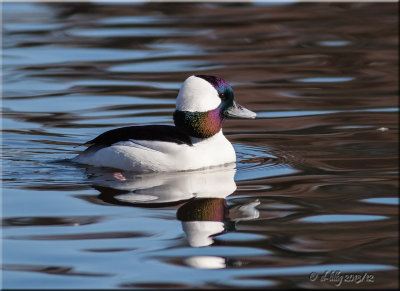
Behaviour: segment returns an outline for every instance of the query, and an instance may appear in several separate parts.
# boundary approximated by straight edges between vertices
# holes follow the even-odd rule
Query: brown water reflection
[[[375,276],[373,282],[343,283],[339,288],[398,288],[398,3],[290,3],[3,3],[3,161],[3,288],[18,288],[195,288],[337,288],[336,282],[320,281],[325,271]],[[259,114],[256,120],[226,120],[223,131],[235,147],[238,158],[236,171],[146,176],[117,173],[128,178],[124,183],[115,179],[113,171],[74,166],[64,161],[83,149],[74,147],[108,129],[135,124],[171,124],[177,90],[187,76],[199,72],[223,77],[231,83],[238,101]],[[309,275],[314,272],[319,276],[314,282]]]

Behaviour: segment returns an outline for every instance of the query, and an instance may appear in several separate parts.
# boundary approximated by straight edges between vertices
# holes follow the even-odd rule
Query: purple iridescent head
[[[177,98],[176,105],[176,110],[174,114],[174,119],[175,125],[183,130],[190,136],[201,138],[207,138],[213,136],[221,130],[223,120],[227,117],[248,118],[255,118],[256,114],[235,103],[233,91],[229,83],[219,77],[204,75],[197,75],[187,78],[182,85]]]

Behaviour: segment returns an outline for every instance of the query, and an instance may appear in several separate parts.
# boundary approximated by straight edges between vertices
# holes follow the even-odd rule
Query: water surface
[[[398,29],[397,4],[288,3],[186,3],[182,4],[144,3],[109,4],[105,3],[3,3],[3,133],[2,138],[3,288],[193,288],[336,288],[337,281],[321,280],[326,272],[369,276],[370,281],[340,283],[341,288],[396,288],[398,284]],[[195,73],[221,76],[232,84],[236,100],[259,115],[257,120],[226,120],[223,131],[236,149],[238,160],[236,166],[187,173],[138,175],[132,173],[74,165],[62,161],[79,153],[85,147],[75,147],[107,130],[121,126],[151,124],[171,124],[177,92],[184,79]]]

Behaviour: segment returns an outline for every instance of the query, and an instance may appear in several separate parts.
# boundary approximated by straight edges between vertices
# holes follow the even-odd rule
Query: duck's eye
[[[220,93],[219,96],[222,100],[226,99],[226,97],[225,93]]]

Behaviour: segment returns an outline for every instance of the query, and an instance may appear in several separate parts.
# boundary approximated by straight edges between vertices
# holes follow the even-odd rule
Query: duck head
[[[254,119],[256,114],[238,104],[234,101],[234,94],[232,89],[228,82],[219,77],[204,75],[193,75],[186,79],[182,85],[179,92],[176,103],[176,110],[173,116],[175,125],[190,136],[198,138],[207,138],[213,136],[221,130],[224,119],[228,117],[239,118],[245,118]]]

